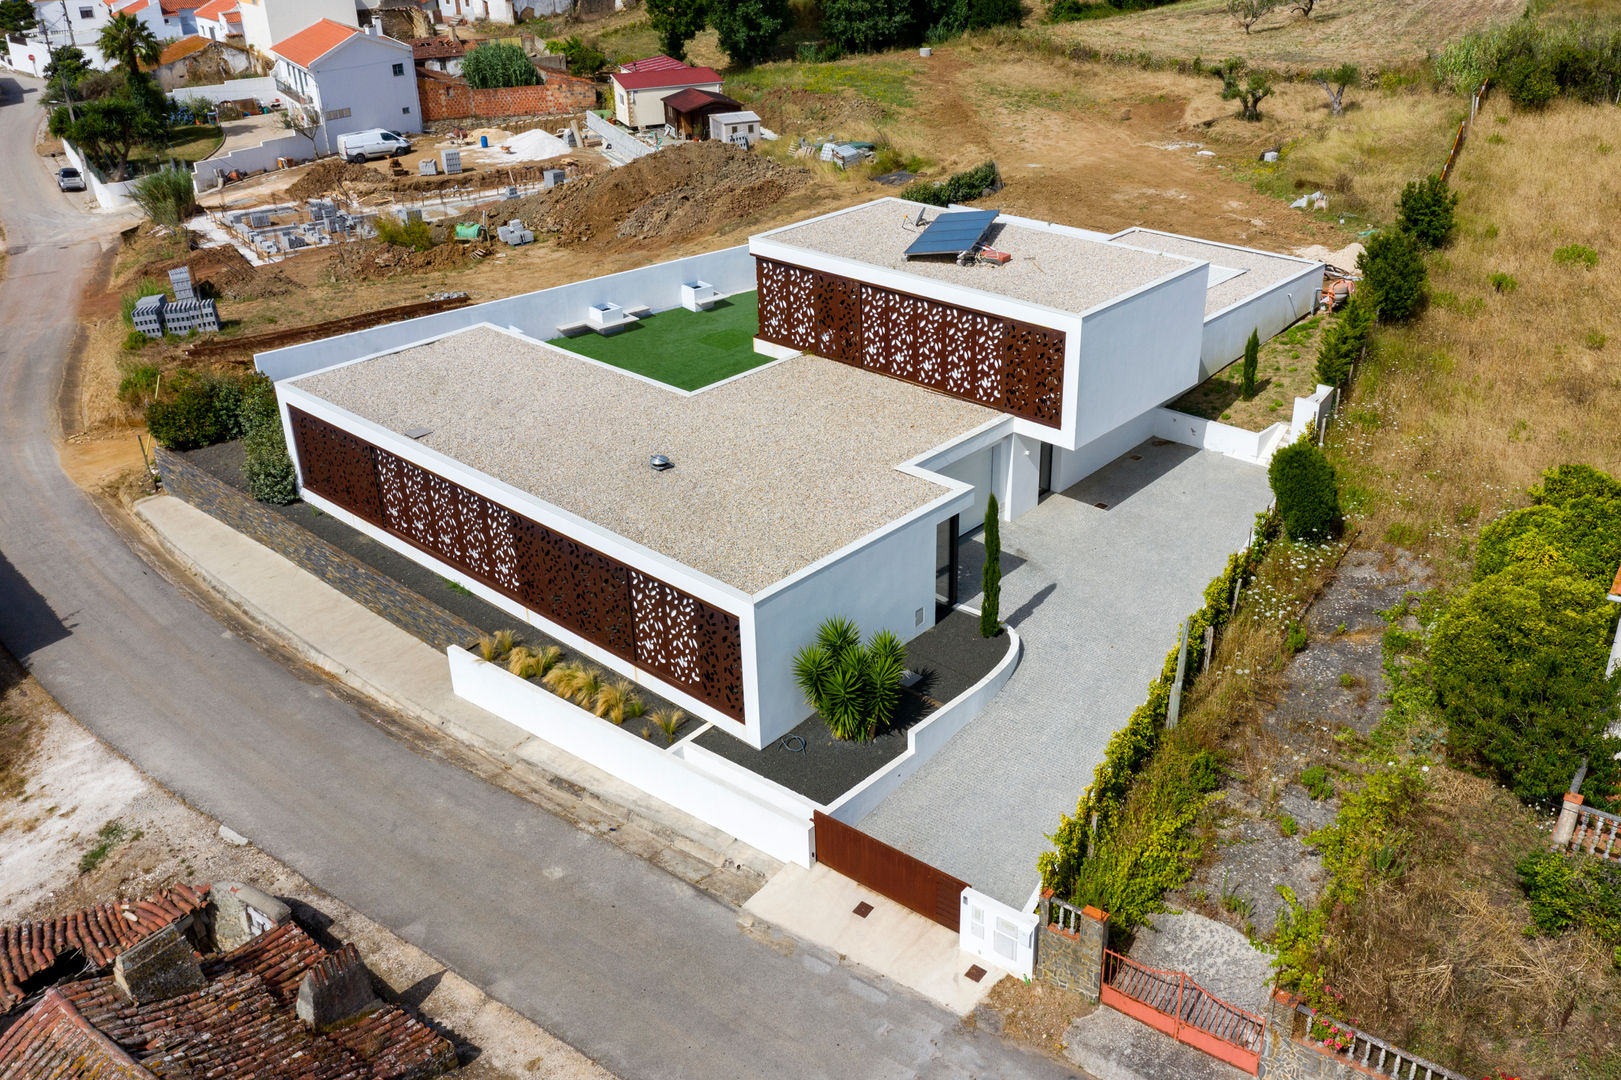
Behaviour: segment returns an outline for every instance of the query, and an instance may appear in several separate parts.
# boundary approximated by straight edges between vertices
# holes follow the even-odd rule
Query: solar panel
[[[924,255],[959,255],[970,250],[979,242],[998,215],[997,210],[973,210],[941,213],[904,252],[905,257]]]

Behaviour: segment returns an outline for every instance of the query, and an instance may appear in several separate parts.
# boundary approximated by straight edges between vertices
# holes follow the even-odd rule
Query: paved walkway
[[[1037,884],[1036,862],[1061,814],[1073,810],[1115,732],[1140,702],[1175,638],[1179,621],[1200,606],[1203,589],[1245,541],[1254,515],[1271,501],[1265,471],[1226,457],[1173,444],[1147,443],[1002,528],[1002,615],[1025,639],[1025,657],[1009,683],[983,713],[861,822],[861,828],[1011,905],[1022,906]],[[965,546],[962,563],[964,603],[976,605],[984,550],[977,540]]]

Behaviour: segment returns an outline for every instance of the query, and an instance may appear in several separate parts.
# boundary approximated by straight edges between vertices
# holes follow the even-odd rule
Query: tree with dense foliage
[[[73,143],[118,180],[127,177],[129,155],[138,144],[160,140],[164,133],[163,127],[143,105],[125,96],[111,96],[77,104],[71,116],[68,107],[60,107],[51,114],[49,128],[51,134]]]
[[[147,427],[153,438],[168,449],[180,451],[196,449],[242,436],[242,414],[243,388],[241,380],[233,377],[206,375],[183,369],[170,379],[164,398],[150,403],[146,411]]]
[[[130,15],[117,14],[102,28],[97,40],[97,46],[104,56],[114,58],[128,75],[138,73],[140,64],[156,65],[162,51],[162,44],[148,27]]]
[[[1606,733],[1617,717],[1617,694],[1621,692],[1621,674],[1606,676],[1607,659],[1616,621],[1616,606],[1606,601],[1606,587],[1527,560],[1479,580],[1453,602],[1437,624],[1430,650],[1430,671],[1439,710],[1448,726],[1448,753],[1479,764],[1526,801],[1557,803],[1584,757],[1590,770],[1583,789],[1591,795],[1613,793],[1621,779],[1615,756],[1621,749],[1621,740]]]
[[[1531,563],[1602,586],[1610,585],[1621,562],[1621,484],[1606,474],[1587,465],[1565,464],[1546,471],[1542,483],[1529,490],[1533,505],[1509,512],[1482,528],[1476,549],[1475,580],[1491,576],[1517,563]]]
[[[792,18],[787,0],[726,0],[726,2],[711,2],[708,7],[708,22],[716,32],[719,44],[733,65],[738,67],[751,66],[768,58],[776,41]]]
[[[608,58],[603,52],[576,36],[571,36],[565,39],[550,40],[545,44],[549,53],[565,57],[569,74],[579,77],[592,78],[608,66]]]
[[[983,637],[995,637],[1000,628],[999,607],[1001,573],[1000,566],[999,510],[995,494],[991,493],[988,497],[984,523],[983,543],[985,555],[982,577],[983,600],[981,605],[980,630]]]
[[[1269,464],[1268,477],[1285,533],[1291,541],[1316,543],[1331,539],[1338,531],[1341,519],[1335,470],[1323,452],[1306,436],[1279,450]]]
[[[466,52],[462,64],[462,75],[473,89],[492,89],[538,85],[542,81],[532,61],[522,47],[511,43],[494,42],[482,44]]]
[[[77,98],[85,95],[75,93],[83,80],[94,72],[84,52],[76,46],[66,45],[55,49],[43,72],[43,76],[47,83],[46,101],[57,102],[67,100],[69,96]]]
[[[1022,21],[1022,6],[1019,0],[944,0],[932,25],[935,31],[943,35],[959,34],[969,30],[984,29],[1000,25],[1019,25]]]
[[[1239,100],[1241,109],[1240,115],[1242,119],[1253,122],[1261,120],[1260,102],[1272,94],[1273,88],[1269,76],[1261,72],[1249,72],[1246,61],[1239,58],[1230,58],[1211,70],[1212,74],[1223,81],[1222,100]]]
[[[1244,400],[1252,400],[1257,394],[1258,356],[1260,341],[1257,329],[1253,329],[1246,343],[1241,365],[1241,395]]]
[[[1422,180],[1408,182],[1399,197],[1399,225],[1427,249],[1445,246],[1455,229],[1455,210],[1460,196],[1450,191],[1446,182],[1439,174],[1432,174]]]
[[[1361,287],[1379,318],[1391,322],[1403,322],[1415,316],[1422,308],[1427,297],[1427,269],[1417,241],[1404,229],[1383,230],[1370,238],[1356,265],[1363,276]]]
[[[1316,381],[1321,384],[1337,387],[1345,385],[1354,364],[1360,357],[1366,345],[1373,321],[1372,307],[1361,292],[1352,294],[1337,319],[1325,329],[1320,340],[1316,369]]]
[[[0,32],[22,34],[32,29],[38,24],[33,5],[27,0],[0,0]]]
[[[916,9],[910,0],[822,0],[822,30],[827,39],[843,50],[849,52],[876,52],[898,45],[912,37],[917,31]]]
[[[682,60],[686,59],[686,45],[706,27],[709,16],[707,0],[646,0],[645,6],[651,26],[659,40],[660,47],[666,55]]]
[[[1274,10],[1278,5],[1278,0],[1227,0],[1227,10],[1230,16],[1244,28],[1246,35],[1250,34],[1252,26]]]
[[[1313,73],[1312,78],[1323,90],[1328,97],[1332,115],[1339,116],[1343,114],[1343,97],[1346,89],[1360,84],[1360,71],[1356,65],[1349,63],[1343,63],[1336,67],[1320,69]]]

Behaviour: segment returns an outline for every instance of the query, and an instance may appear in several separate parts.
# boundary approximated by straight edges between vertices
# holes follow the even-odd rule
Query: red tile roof
[[[741,110],[741,103],[723,94],[695,88],[687,88],[663,98],[663,106],[678,112],[687,113],[706,106],[716,106],[730,110]]]
[[[197,35],[193,35],[166,44],[160,54],[156,67],[161,67],[180,60],[206,49],[215,43],[211,39]],[[143,64],[143,69],[151,70]]]
[[[654,89],[700,85],[718,84],[723,81],[721,76],[712,69],[692,67],[666,56],[657,56],[625,65],[610,77],[618,84],[628,90]]]
[[[117,9],[117,13],[121,14],[132,15],[146,9],[152,2],[152,0],[132,0],[132,2],[124,6]]]
[[[0,1080],[86,1080],[203,1077],[222,1080],[426,1080],[456,1067],[455,1048],[414,1014],[388,1004],[321,1035],[308,1029],[292,1009],[302,977],[329,954],[294,923],[268,930],[231,953],[202,961],[207,986],[166,1000],[132,1005],[106,976],[65,984],[53,990],[0,1038]],[[344,961],[359,962],[352,944],[342,950]]]
[[[205,0],[160,0],[160,8],[164,14],[175,15],[182,11],[198,9],[203,4]]]
[[[0,927],[0,1015],[11,1010],[25,997],[23,986],[32,976],[51,968],[61,954],[76,949],[94,971],[106,970],[118,953],[205,904],[209,886],[194,888],[181,884],[142,900],[106,903],[39,922],[14,924]]]
[[[332,20],[323,18],[283,41],[273,45],[271,51],[300,67],[307,69],[324,55],[360,32],[357,28],[340,24]]]
[[[210,0],[196,10],[196,18],[214,20],[229,12],[235,11],[240,0]]]

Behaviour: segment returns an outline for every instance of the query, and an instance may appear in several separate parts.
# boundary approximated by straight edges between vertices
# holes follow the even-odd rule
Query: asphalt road
[[[883,990],[804,954],[788,957],[737,932],[732,910],[664,872],[443,761],[421,755],[318,684],[306,682],[223,627],[140,561],[61,470],[54,443],[61,371],[75,331],[75,301],[101,241],[117,223],[81,212],[30,149],[39,116],[36,81],[0,75],[0,213],[10,257],[0,292],[0,436],[6,467],[0,483],[0,639],[80,721],[190,803],[245,835],[323,889],[382,923],[622,1077],[1059,1077],[1075,1072],[979,1033],[960,1031],[951,1015],[907,994]]]

